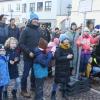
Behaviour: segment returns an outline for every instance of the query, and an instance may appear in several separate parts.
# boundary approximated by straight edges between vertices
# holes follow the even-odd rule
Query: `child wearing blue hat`
[[[66,87],[70,79],[70,62],[73,58],[73,52],[70,46],[70,42],[66,35],[65,34],[61,34],[59,38],[60,42],[59,46],[56,48],[55,57],[55,74],[53,87],[51,96],[51,100],[56,100],[56,94],[57,88],[59,84],[62,86],[62,92],[61,90],[62,94],[62,97],[66,99],[67,100],[69,99],[66,97]]]

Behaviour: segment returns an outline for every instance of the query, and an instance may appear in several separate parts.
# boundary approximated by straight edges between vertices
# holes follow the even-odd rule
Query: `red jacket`
[[[81,45],[82,49],[82,50],[87,51],[85,52],[90,51],[91,51],[92,47],[91,46],[96,44],[97,42],[97,38],[94,38],[89,34],[85,32],[84,34],[77,39],[76,43],[79,48]]]

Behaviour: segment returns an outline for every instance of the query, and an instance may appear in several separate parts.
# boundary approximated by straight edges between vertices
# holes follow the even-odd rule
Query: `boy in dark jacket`
[[[59,47],[57,47],[55,54],[55,75],[53,87],[51,97],[52,100],[56,100],[55,95],[56,95],[57,85],[60,84],[62,85],[62,97],[65,98],[67,99],[65,100],[69,99],[65,96],[66,94],[65,95],[66,90],[66,86],[70,79],[69,80],[70,76],[70,60],[74,59],[73,58],[73,52],[71,48],[70,49],[70,45],[69,40],[68,40],[66,35],[65,34],[61,34],[60,38],[58,39],[60,39],[60,43]]]
[[[48,75],[48,65],[52,57],[52,53],[50,52],[47,53],[46,51],[47,45],[47,41],[42,38],[40,38],[39,45],[38,46],[34,51],[35,56],[34,61],[33,70],[34,68],[35,81],[36,85],[35,94],[35,99],[33,100],[43,100],[43,92],[44,80]]]

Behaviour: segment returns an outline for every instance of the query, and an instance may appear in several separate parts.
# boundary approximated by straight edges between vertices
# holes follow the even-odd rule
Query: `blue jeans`
[[[32,70],[31,73],[31,88],[34,88],[35,86],[35,80],[34,75],[33,71],[34,73],[32,66],[33,68],[33,60],[28,59],[24,59],[24,68],[23,75],[21,81],[21,90],[23,91],[27,91],[27,79],[29,75],[30,70]]]
[[[7,89],[10,85],[10,87],[13,86],[12,90],[20,90],[20,78],[18,76],[18,78],[10,80],[9,84],[5,86],[4,87],[4,91],[7,91]]]
[[[43,100],[43,90],[44,82],[44,78],[36,78],[35,81],[36,86],[35,91],[35,99],[33,100]]]
[[[95,74],[100,73],[100,67],[93,66],[93,70],[92,68],[93,72],[93,74]]]
[[[19,76],[17,79],[16,77],[16,82],[14,88],[14,90],[18,90],[16,89],[20,90],[20,81],[21,83]]]
[[[55,91],[56,92],[58,88],[58,84],[54,83],[53,82],[53,86],[52,91]]]
[[[88,61],[91,56],[91,53],[84,53],[84,51],[82,51],[81,54],[80,67],[80,72],[83,73],[85,72],[87,67]]]

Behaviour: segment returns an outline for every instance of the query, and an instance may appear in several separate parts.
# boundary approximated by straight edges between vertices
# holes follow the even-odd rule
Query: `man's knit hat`
[[[39,18],[37,14],[33,13],[31,13],[30,16],[30,21],[35,20],[39,20]]]

